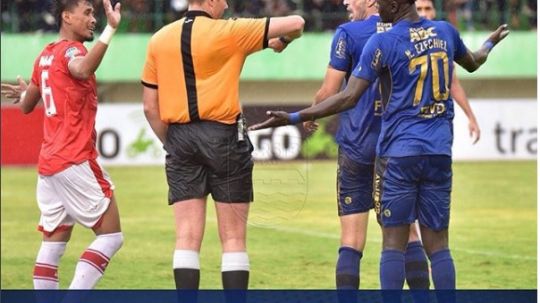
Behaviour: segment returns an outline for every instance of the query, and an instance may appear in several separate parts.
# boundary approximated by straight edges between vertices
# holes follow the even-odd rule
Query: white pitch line
[[[339,240],[340,238],[339,234],[300,229],[296,228],[276,226],[265,226],[253,225],[252,227],[271,230],[277,231],[304,235],[308,236],[328,239]],[[480,255],[495,257],[505,259],[512,259],[530,261],[535,261],[538,259],[535,257],[522,255],[510,254],[503,254],[496,252],[466,249],[456,248],[452,248],[450,250],[464,253]],[[366,240],[369,242],[376,242],[380,243],[382,238],[378,237],[376,238],[370,237]]]

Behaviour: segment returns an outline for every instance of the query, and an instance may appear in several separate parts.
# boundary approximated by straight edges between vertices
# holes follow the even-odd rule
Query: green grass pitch
[[[248,249],[251,261],[250,288],[265,289],[332,289],[334,285],[334,269],[339,241],[339,222],[336,214],[335,195],[335,161],[314,162],[257,163],[254,176],[256,201],[251,206],[248,234]],[[455,162],[450,233],[450,242],[457,272],[457,287],[463,289],[534,289],[537,285],[537,163],[531,162]],[[125,240],[124,246],[113,259],[98,287],[110,289],[166,289],[175,287],[172,276],[172,256],[174,245],[174,223],[171,208],[166,204],[167,190],[163,167],[109,167],[109,171],[117,188],[115,192],[119,204]],[[1,183],[1,289],[31,289],[33,264],[42,236],[36,230],[39,215],[35,200],[36,172],[34,168],[2,168]],[[208,201],[206,232],[201,254],[201,289],[221,289],[220,272],[220,252],[213,202]],[[361,266],[361,289],[375,289],[379,287],[378,266],[381,243],[380,230],[372,214],[368,231],[368,240]],[[61,288],[69,286],[78,257],[93,238],[92,232],[78,226],[75,230],[59,270]]]

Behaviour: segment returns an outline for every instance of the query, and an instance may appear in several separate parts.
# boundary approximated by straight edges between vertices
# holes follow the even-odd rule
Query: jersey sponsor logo
[[[76,47],[71,47],[65,51],[65,57],[69,59],[70,60],[74,59],[76,56],[80,54],[80,50]]]
[[[52,65],[52,62],[54,58],[54,55],[49,55],[51,56],[42,56],[40,57],[39,66],[42,67],[46,67]]]
[[[381,208],[381,179],[380,175],[376,173],[374,177],[373,196],[374,206],[374,210],[376,214],[380,214]]]
[[[384,104],[382,100],[375,100],[374,105],[374,115],[377,116],[382,116],[384,109]]]
[[[344,37],[340,37],[340,38],[337,43],[335,49],[335,54],[337,58],[344,59],[346,58],[346,47],[347,49],[346,41]]]
[[[377,48],[374,54],[373,59],[371,64],[374,69],[377,69],[380,63],[380,60],[382,55],[382,51],[378,48]]]
[[[377,33],[382,33],[387,31],[391,29],[392,28],[392,24],[390,23],[377,22],[377,26],[376,24],[377,29]]]
[[[428,119],[443,115],[446,111],[446,107],[444,103],[442,102],[436,102],[429,105],[421,107],[419,116],[422,118]]]
[[[409,29],[410,37],[410,41],[413,43],[418,42],[432,38],[437,36],[437,33],[433,30],[435,30],[435,27],[430,27],[427,29],[422,28],[424,27],[420,27],[418,28],[411,28]]]

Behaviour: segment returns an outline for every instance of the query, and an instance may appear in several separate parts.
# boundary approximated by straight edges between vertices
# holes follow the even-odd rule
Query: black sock
[[[226,303],[246,303],[246,291],[248,287],[249,279],[249,271],[241,270],[234,271],[222,271],[222,282],[225,293]]]
[[[174,268],[174,276],[176,287],[176,289],[191,290],[196,290],[199,288],[200,274],[200,269],[182,268]]]
[[[249,271],[238,270],[236,271],[226,271],[222,272],[222,280],[223,288],[227,290],[228,289],[232,289],[245,290],[248,288],[249,278]]]

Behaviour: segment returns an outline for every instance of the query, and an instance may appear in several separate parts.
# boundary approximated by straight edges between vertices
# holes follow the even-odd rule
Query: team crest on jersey
[[[67,49],[65,53],[65,57],[69,59],[70,60],[74,58],[78,55],[80,54],[80,50],[76,47],[72,47],[68,49]]]
[[[335,54],[337,58],[344,59],[346,58],[346,42],[345,38],[341,37],[340,38],[337,43],[335,49]]]

